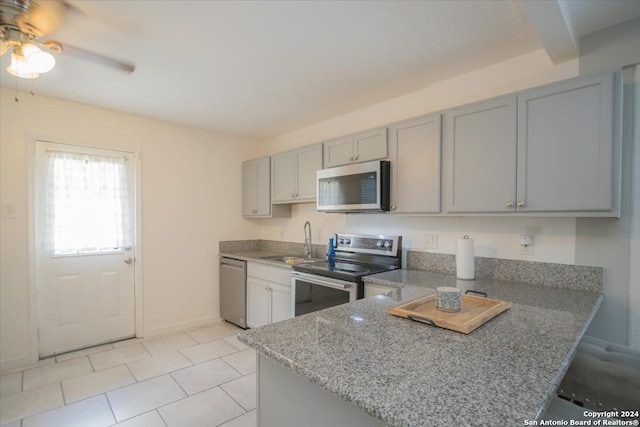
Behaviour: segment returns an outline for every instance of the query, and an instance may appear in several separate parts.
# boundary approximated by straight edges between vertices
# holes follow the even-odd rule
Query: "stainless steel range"
[[[364,297],[364,276],[401,268],[401,252],[402,236],[348,234],[336,234],[334,238],[335,261],[329,261],[313,262],[295,265],[291,274],[292,286],[292,316],[297,316],[341,304],[354,301]]]

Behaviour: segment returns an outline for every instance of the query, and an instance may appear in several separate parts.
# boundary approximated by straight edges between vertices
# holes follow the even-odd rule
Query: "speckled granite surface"
[[[240,339],[255,349],[391,426],[522,426],[526,420],[534,420],[548,404],[565,372],[579,340],[601,302],[602,296],[598,293],[485,280],[459,283],[488,293],[490,297],[513,302],[512,308],[467,335],[388,315],[386,307],[435,291],[431,287],[456,285],[456,277],[432,272],[400,270],[367,277],[366,282],[395,285],[392,295],[372,297],[241,333]]]
[[[555,287],[598,292],[602,292],[603,278],[603,267],[597,267],[539,262],[493,258],[475,257],[475,271],[476,279],[492,279],[502,281],[510,281]],[[455,255],[422,252],[408,250],[407,255],[407,264],[405,268],[412,270],[425,270],[455,275],[456,271]]]
[[[247,261],[253,261],[268,264],[277,265],[281,263],[262,259],[265,257],[277,255],[288,256],[295,256],[304,257],[304,245],[300,243],[278,241],[266,240],[244,240],[240,241],[219,241],[219,255],[240,259]],[[327,245],[317,245],[313,244],[313,259],[324,260],[327,249]]]
[[[477,279],[490,279],[542,285],[551,287],[564,288],[597,292],[602,292],[604,271],[602,267],[597,267],[515,260],[480,257],[475,257],[475,271]],[[239,241],[219,241],[219,253],[223,254],[241,256],[245,253],[252,252],[262,252],[272,255],[296,255],[303,256],[304,248],[302,243],[298,243],[268,240],[243,240]],[[424,252],[408,250],[405,269],[430,271],[455,275],[456,271],[455,255]],[[314,258],[324,259],[327,249],[327,245],[313,245]]]

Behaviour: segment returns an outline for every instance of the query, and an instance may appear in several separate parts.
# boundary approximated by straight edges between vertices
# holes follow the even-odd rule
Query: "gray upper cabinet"
[[[290,207],[280,206],[272,206],[271,202],[270,181],[270,157],[263,157],[261,158],[243,162],[242,169],[242,212],[245,217],[265,218],[278,217],[286,217],[290,216]]]
[[[445,129],[446,211],[452,213],[497,212],[512,212],[515,206],[517,101],[514,95],[473,104],[454,109],[445,114]]]
[[[440,213],[441,207],[441,114],[432,114],[390,125],[388,129],[389,139],[389,158],[392,164],[391,170],[392,202],[391,209],[393,213]]]
[[[572,79],[415,118],[274,155],[243,163],[243,215],[250,217],[273,217],[290,216],[290,203],[316,201],[316,171],[320,169],[387,158],[391,159],[391,213],[425,215],[509,215],[590,217],[615,217],[620,215],[622,113],[621,81],[617,72],[602,76]]]
[[[270,157],[264,157],[262,158],[244,162],[242,172],[243,170],[243,202],[242,211],[244,216],[269,216],[271,213],[269,176],[270,177]]]
[[[370,130],[324,142],[324,167],[326,168],[387,158],[388,157],[387,136],[387,128],[383,127]]]
[[[619,214],[619,140],[616,128],[619,124],[616,108],[616,73],[585,79],[573,79],[454,109],[445,114],[445,208],[448,213],[494,213],[509,212],[580,216],[615,216]]]
[[[316,171],[322,169],[322,144],[315,144],[310,146],[305,147],[295,150],[277,154],[271,157],[272,203],[290,203],[314,201],[316,198]]]
[[[524,212],[542,212],[617,211],[613,178],[614,152],[616,148],[614,142],[614,100],[615,74],[609,74],[604,76],[569,81],[524,92],[518,95],[518,125],[517,210]]]

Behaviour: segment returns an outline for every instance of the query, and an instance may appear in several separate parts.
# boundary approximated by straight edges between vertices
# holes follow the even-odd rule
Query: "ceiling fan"
[[[97,53],[52,40],[43,40],[42,37],[54,30],[59,24],[64,13],[73,7],[62,0],[0,0],[0,57],[11,50],[11,65],[6,69],[10,74],[23,78],[37,78],[39,74],[47,72],[55,67],[55,56],[50,52],[68,54],[95,62],[130,73],[136,69],[134,65],[113,59]]]

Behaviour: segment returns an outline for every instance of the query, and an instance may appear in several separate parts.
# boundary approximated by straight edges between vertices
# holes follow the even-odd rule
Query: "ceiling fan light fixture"
[[[11,65],[7,67],[7,71],[14,76],[22,78],[31,79],[39,77],[39,74],[31,69],[27,64],[26,57],[19,55],[14,52],[11,56]]]
[[[33,71],[37,73],[45,73],[51,71],[54,67],[56,62],[54,56],[48,52],[42,50],[36,45],[30,43],[26,43],[20,46],[28,67]]]

